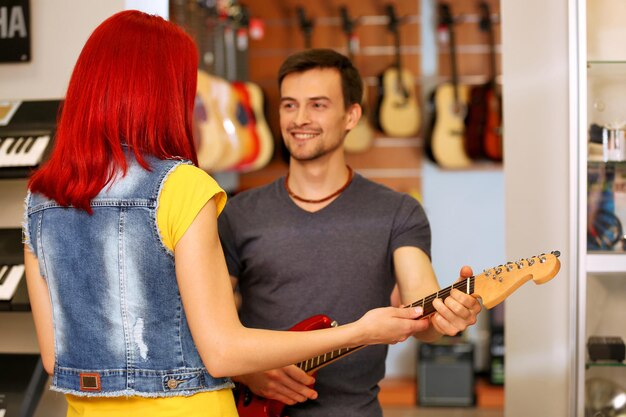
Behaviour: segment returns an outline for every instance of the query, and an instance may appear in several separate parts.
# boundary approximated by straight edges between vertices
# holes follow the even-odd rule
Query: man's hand
[[[233,379],[244,384],[255,394],[268,399],[277,400],[289,405],[293,405],[299,402],[303,402],[309,399],[316,399],[318,395],[316,391],[310,388],[316,380],[295,365],[291,365],[286,367],[258,373],[239,376]]]
[[[432,304],[436,311],[431,318],[431,322],[436,331],[442,334],[453,336],[464,330],[471,325],[475,324],[477,320],[477,316],[481,310],[481,306],[476,298],[456,289],[452,289],[449,297],[444,300],[439,299],[435,299]],[[472,269],[468,266],[461,267],[459,282],[465,280],[473,275]]]

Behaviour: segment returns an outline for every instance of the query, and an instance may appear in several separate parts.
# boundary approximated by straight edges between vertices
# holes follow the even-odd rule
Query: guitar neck
[[[481,298],[485,308],[490,309],[501,302],[525,282],[531,279],[540,284],[546,282],[556,275],[560,268],[560,263],[557,258],[561,255],[557,250],[547,255],[543,254],[529,258],[519,260],[485,270],[479,275],[470,277],[455,283],[405,307],[412,308],[420,306],[423,308],[423,314],[420,319],[428,317],[436,312],[433,303],[436,298],[443,299],[449,297],[453,288],[470,295]],[[299,363],[295,365],[309,374],[366,346],[362,345],[352,348],[342,348]]]
[[[495,40],[489,4],[483,1],[479,6],[481,15],[480,24],[481,31],[486,32],[489,50],[489,76],[488,83],[494,92],[496,88],[496,82],[497,70],[495,48]]]
[[[474,285],[476,277],[472,276],[462,281],[457,282],[453,285],[440,290],[422,299],[411,304],[406,308],[412,308],[420,306],[423,308],[423,313],[422,318],[427,317],[435,313],[435,309],[433,305],[433,301],[438,298],[443,299],[447,298],[450,294],[453,288],[470,295],[474,294]]]
[[[451,69],[451,81],[453,88],[454,96],[454,100],[456,104],[459,100],[458,91],[458,74],[457,65],[456,52],[455,33],[453,27],[453,23],[452,21],[448,27],[449,35],[450,59]]]
[[[394,37],[395,59],[395,66],[397,70],[398,74],[400,74],[401,70],[401,45],[399,29],[397,27],[394,31]]]
[[[406,307],[409,308],[421,306],[424,312],[420,318],[425,318],[433,314],[435,310],[432,304],[435,299],[440,298],[444,299],[450,295],[452,288],[456,288],[469,294],[473,294],[475,277],[471,277],[461,282],[458,282],[449,287],[440,290]],[[351,348],[343,348],[306,360],[295,365],[307,373],[311,373],[337,360],[365,347],[364,345]]]
[[[308,19],[305,11],[303,7],[299,6],[296,10],[298,17],[300,29],[302,33],[304,38],[305,48],[310,50],[312,46],[312,32],[314,24],[312,19]]]
[[[365,345],[355,347],[351,348],[343,348],[329,352],[324,354],[307,360],[296,364],[299,368],[306,372],[310,374],[326,366],[339,359],[357,351],[367,346]]]

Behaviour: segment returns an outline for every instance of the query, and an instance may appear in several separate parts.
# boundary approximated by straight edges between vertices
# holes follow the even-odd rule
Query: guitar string
[[[409,308],[423,305],[424,311],[422,318],[425,318],[434,312],[434,308],[431,303],[437,298],[445,298],[449,296],[453,288],[472,294],[474,290],[474,285],[475,277],[473,276],[454,284],[411,304],[404,308]],[[325,364],[330,360],[334,360],[364,346],[358,346],[354,348],[343,348],[326,353],[299,363],[296,365],[306,372],[310,371]],[[326,358],[330,354],[330,359]]]

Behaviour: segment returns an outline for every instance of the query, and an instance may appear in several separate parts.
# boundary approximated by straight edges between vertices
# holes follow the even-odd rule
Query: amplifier
[[[610,361],[623,362],[625,358],[625,351],[626,351],[624,342],[621,337],[615,336],[591,336],[588,340],[587,345],[590,361]]]
[[[473,406],[475,402],[474,377],[474,360],[473,347],[471,343],[455,341],[446,341],[435,344],[420,344],[418,354],[418,404],[426,406]]]

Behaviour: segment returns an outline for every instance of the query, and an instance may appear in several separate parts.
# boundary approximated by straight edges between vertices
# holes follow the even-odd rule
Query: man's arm
[[[436,292],[440,289],[429,257],[421,250],[415,247],[401,247],[394,251],[393,258],[398,290],[402,304],[408,305]],[[433,306],[437,311],[429,319],[431,324],[426,330],[416,333],[415,337],[424,342],[432,342],[437,340],[443,335],[455,335],[459,332],[476,323],[476,317],[482,308],[476,298],[453,288],[450,295],[444,301],[437,299],[433,301]],[[472,269],[464,266],[461,270],[461,278],[466,278],[472,275]]]
[[[285,367],[263,372],[244,375],[235,376],[231,378],[236,382],[242,383],[252,390],[253,393],[262,397],[280,401],[288,405],[291,405],[311,399],[317,399],[317,392],[309,387],[314,384],[315,379],[296,366],[292,365]],[[238,310],[241,305],[241,297],[237,289],[238,281],[237,277],[231,275],[230,277],[237,307]]]

